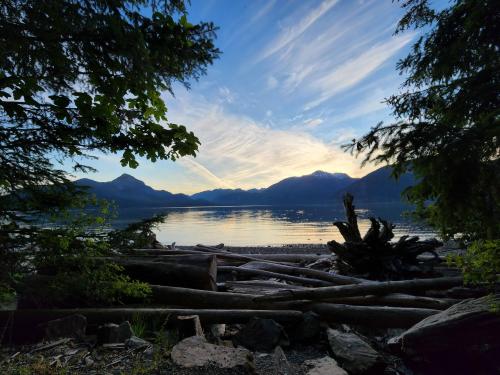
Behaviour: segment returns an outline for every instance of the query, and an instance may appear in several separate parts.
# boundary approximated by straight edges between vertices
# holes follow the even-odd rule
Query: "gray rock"
[[[500,364],[498,360],[500,353],[500,314],[494,309],[500,305],[500,295],[494,295],[460,302],[441,312],[424,319],[400,335],[389,340],[389,345],[396,347],[405,355],[415,361],[426,362],[430,364],[438,362],[442,368],[451,373],[457,369],[463,373],[500,373]]]
[[[334,359],[326,355],[325,357],[317,359],[308,360],[303,363],[308,367],[307,375],[349,375],[345,370],[340,367]]]
[[[204,337],[200,336],[193,336],[183,340],[173,347],[171,354],[172,361],[177,365],[188,368],[200,367],[204,366],[213,365],[220,368],[238,370],[243,370],[249,374],[253,372],[254,367],[253,360],[253,356],[251,352],[242,348],[231,348],[224,346],[215,345],[208,343]]]
[[[295,328],[291,334],[291,339],[295,341],[302,342],[309,342],[313,340],[317,339],[321,331],[321,323],[318,314],[309,311],[303,314],[303,318],[295,327]]]
[[[87,320],[85,316],[79,314],[76,314],[58,319],[52,320],[42,325],[44,332],[44,338],[49,341],[52,341],[59,338],[76,338],[80,339],[84,338],[87,324]]]
[[[119,325],[111,323],[108,323],[98,327],[97,335],[97,339],[98,343],[103,344],[123,343],[134,335],[132,328],[129,322],[125,321]]]
[[[352,374],[361,374],[379,367],[383,367],[382,359],[378,352],[371,347],[368,343],[359,336],[352,332],[342,332],[342,331],[329,328],[327,331],[327,335],[329,343],[335,358],[340,361],[343,367]]]
[[[125,347],[128,348],[135,348],[144,347],[152,344],[149,343],[149,342],[138,337],[134,336],[131,337],[125,341]]]
[[[274,375],[293,375],[294,373],[289,363],[285,354],[280,346],[277,346],[274,352],[273,356],[274,372],[273,370]]]
[[[271,319],[252,318],[245,327],[236,334],[233,339],[234,344],[242,346],[253,351],[271,352],[277,345],[289,345],[289,340],[282,326]]]

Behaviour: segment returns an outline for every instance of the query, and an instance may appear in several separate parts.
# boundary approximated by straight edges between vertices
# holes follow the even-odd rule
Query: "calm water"
[[[229,246],[245,246],[256,245],[261,246],[291,244],[310,244],[325,243],[330,240],[343,240],[336,228],[332,225],[333,221],[344,220],[343,206],[317,206],[276,207],[264,206],[174,208],[120,209],[120,215],[113,223],[115,227],[123,227],[128,223],[162,213],[167,215],[156,231],[158,240],[163,243],[168,244],[175,242],[179,245],[193,245],[197,243],[212,244],[223,243]],[[403,235],[417,235],[423,238],[435,237],[435,233],[424,225],[413,222],[402,214],[411,208],[397,204],[371,204],[357,207],[358,222],[362,235],[367,230],[370,224],[368,217],[372,216],[385,218],[396,224],[395,233],[396,239]]]

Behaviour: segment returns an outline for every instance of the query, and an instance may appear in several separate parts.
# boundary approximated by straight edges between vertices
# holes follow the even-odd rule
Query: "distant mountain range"
[[[175,194],[162,190],[155,190],[139,180],[127,174],[121,176],[109,182],[99,182],[89,179],[81,179],[74,182],[80,186],[87,186],[90,192],[101,198],[114,201],[121,207],[178,207],[212,205],[278,205],[301,204],[323,204],[339,202],[346,192],[353,194],[357,202],[397,202],[401,200],[401,192],[416,181],[411,173],[404,174],[397,180],[390,178],[390,167],[383,167],[361,178],[353,178],[343,173],[332,173],[317,171],[309,175],[286,178],[266,188],[245,190],[239,189],[218,189],[196,193],[190,196],[183,194]]]
[[[89,192],[96,195],[97,198],[113,201],[120,207],[179,207],[209,205],[209,202],[194,199],[184,194],[173,194],[167,191],[161,190],[156,190],[148,186],[143,182],[127,174],[124,174],[119,177],[109,182],[99,182],[89,179],[80,179],[74,182],[79,186],[88,187]]]

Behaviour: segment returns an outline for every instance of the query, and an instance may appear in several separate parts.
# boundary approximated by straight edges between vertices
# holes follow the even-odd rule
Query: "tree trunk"
[[[217,290],[217,271],[216,256],[200,254],[198,255],[183,255],[164,257],[158,261],[130,259],[123,257],[108,258],[124,268],[126,273],[132,278],[154,284],[165,285],[188,287],[207,290]]]
[[[439,313],[441,310],[414,308],[386,307],[376,306],[356,306],[339,304],[323,303],[311,304],[311,310],[318,314],[323,321],[335,323],[344,323],[376,327],[407,328],[432,315]]]
[[[167,250],[145,249],[136,249],[132,251],[131,257],[144,257],[142,256],[150,257],[158,257],[176,255],[186,255],[207,254],[217,255],[218,258],[234,260],[236,262],[240,260],[241,264],[252,261],[264,261],[292,263],[304,263],[313,262],[323,258],[328,258],[332,255],[324,254],[320,255],[312,254],[239,254],[227,252],[205,252],[201,250]]]
[[[344,297],[371,295],[380,295],[394,293],[405,293],[433,289],[446,289],[463,284],[463,277],[450,277],[448,278],[441,278],[421,279],[360,284],[316,288],[312,289],[280,291],[274,294],[258,297],[257,300],[268,301],[305,300],[320,300]]]
[[[383,296],[377,296],[373,295],[353,297],[336,298],[326,300],[330,303],[341,304],[355,305],[384,306],[405,307],[424,308],[429,309],[444,310],[456,303],[460,302],[460,300],[447,298],[442,299],[410,295],[408,294],[396,293],[394,294],[390,294]]]

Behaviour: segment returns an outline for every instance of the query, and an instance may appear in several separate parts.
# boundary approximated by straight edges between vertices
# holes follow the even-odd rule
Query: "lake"
[[[162,213],[168,215],[155,231],[160,242],[167,244],[174,242],[178,245],[193,245],[199,243],[212,245],[222,243],[228,246],[278,246],[288,244],[316,244],[325,243],[333,239],[343,241],[337,229],[333,226],[332,222],[344,219],[343,207],[339,205],[310,205],[308,206],[242,206],[171,208],[120,209],[118,218],[112,222],[115,228],[123,228],[129,223]],[[392,203],[380,204],[362,204],[356,209],[360,230],[363,235],[370,226],[369,216],[380,217],[396,224],[394,231],[396,239],[404,235],[417,235],[423,239],[437,236],[432,230],[424,225],[414,222],[403,214],[412,207]]]

